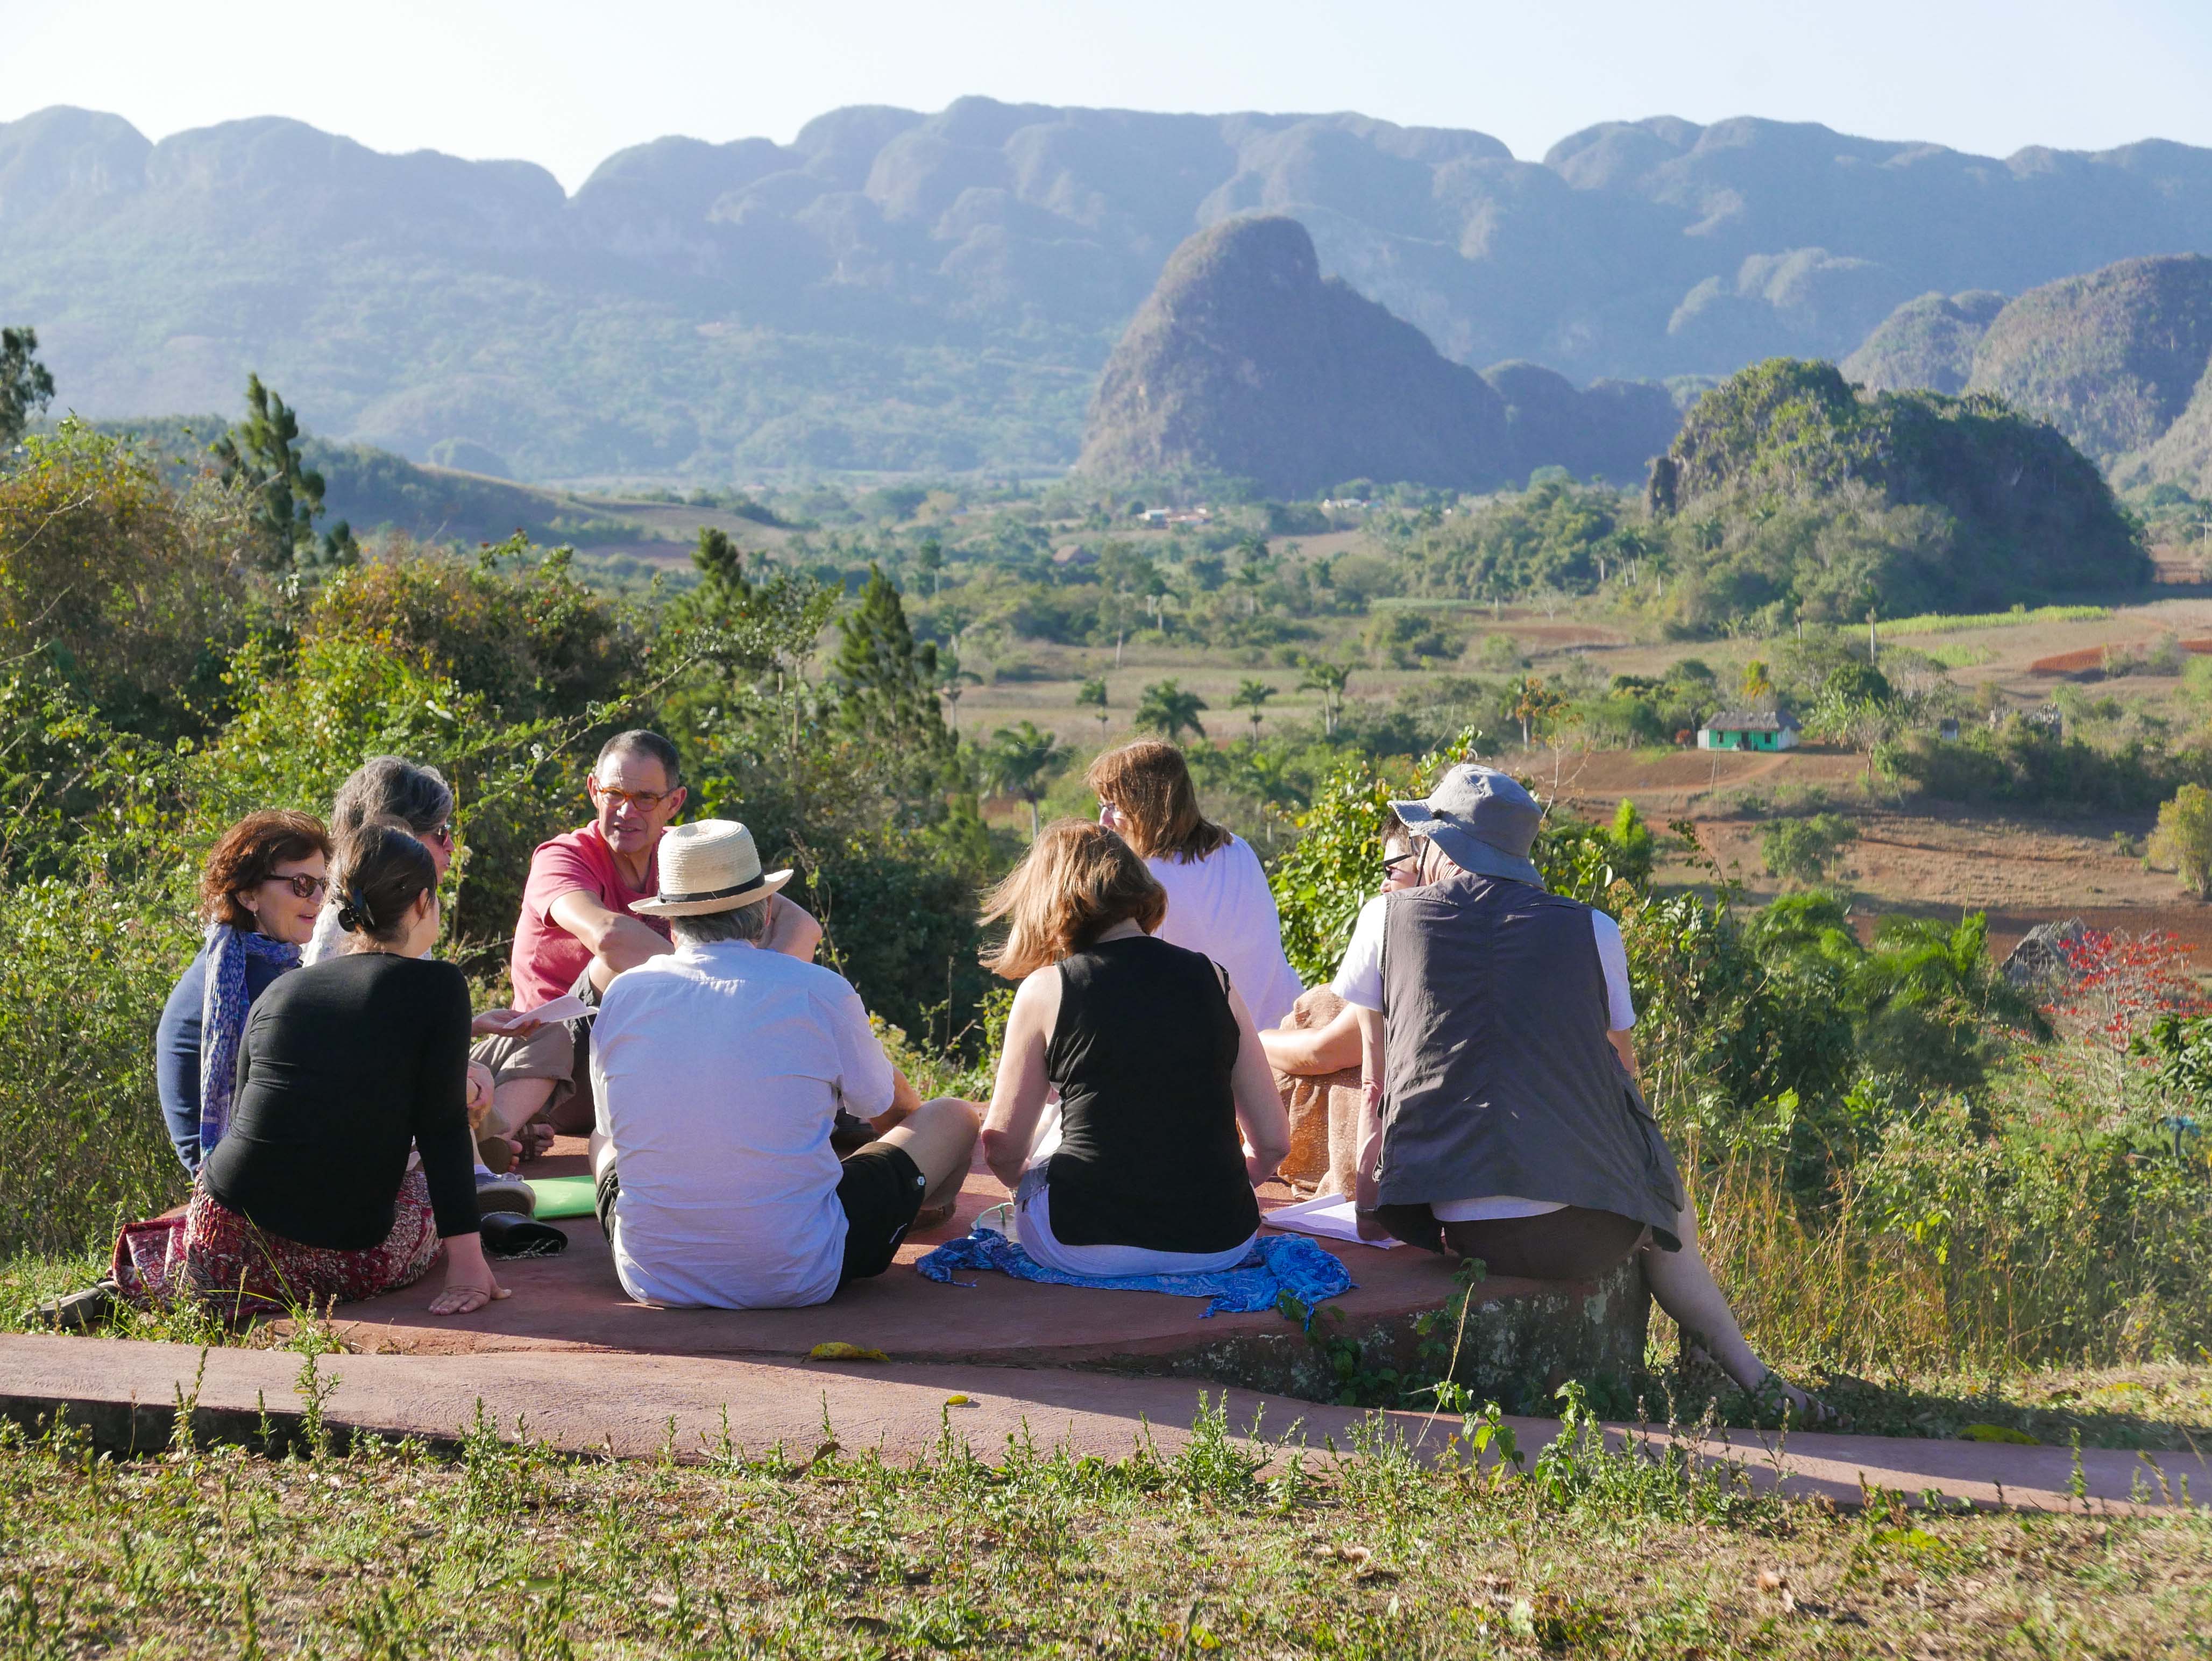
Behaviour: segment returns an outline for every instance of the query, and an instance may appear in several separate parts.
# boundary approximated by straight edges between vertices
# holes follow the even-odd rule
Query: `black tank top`
[[[1240,1038],[1216,965],[1204,955],[1145,936],[1101,943],[1060,962],[1061,1003],[1048,1052],[1048,1077],[1061,1091],[1062,1141],[1046,1173],[1053,1234],[1069,1246],[1121,1245],[1158,1251],[1199,1253],[1226,1252],[1255,1234],[1260,1216],[1242,1151],[1231,1080]]]

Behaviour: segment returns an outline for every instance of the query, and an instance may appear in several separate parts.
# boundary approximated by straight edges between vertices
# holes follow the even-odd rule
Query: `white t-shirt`
[[[1382,956],[1385,896],[1377,896],[1364,905],[1332,988],[1347,1004],[1379,1012],[1383,1007]],[[1621,1032],[1632,1029],[1636,1022],[1623,939],[1617,922],[1601,912],[1590,910],[1594,937],[1606,985],[1609,1031]],[[1441,1222],[1487,1221],[1538,1215],[1563,1209],[1562,1203],[1537,1201],[1505,1194],[1431,1203],[1431,1213]]]
[[[1155,937],[1206,955],[1224,968],[1259,1029],[1279,1027],[1304,989],[1282,949],[1279,913],[1259,858],[1242,838],[1232,836],[1230,843],[1199,861],[1147,858],[1146,867],[1167,891],[1170,906]]]
[[[327,902],[319,912],[311,941],[302,949],[302,967],[311,967],[327,957],[334,957],[343,955],[344,933],[337,920],[338,905]]]
[[[891,1105],[895,1075],[854,988],[832,970],[739,941],[679,948],[623,973],[609,985],[592,1032],[591,1064],[600,1128],[610,1138],[621,1186],[613,1213],[613,1255],[619,1280],[633,1299],[667,1305],[742,1308],[800,1306],[825,1301],[839,1285],[848,1222],[836,1193],[842,1169],[829,1137],[838,1106],[870,1118]]]
[[[1382,958],[1385,896],[1377,895],[1364,905],[1331,987],[1345,1003],[1377,1012],[1383,1008]],[[1630,1031],[1636,1022],[1623,939],[1617,922],[1603,912],[1592,908],[1590,915],[1595,946],[1606,982],[1610,1031]]]

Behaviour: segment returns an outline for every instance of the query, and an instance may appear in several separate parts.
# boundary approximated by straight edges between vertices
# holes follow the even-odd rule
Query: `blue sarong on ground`
[[[1105,1289],[1143,1291],[1212,1300],[1202,1317],[1276,1309],[1286,1292],[1309,1309],[1352,1288],[1353,1283],[1343,1263],[1308,1235],[1266,1234],[1257,1240],[1245,1258],[1231,1268],[1204,1273],[1100,1277],[1077,1276],[1037,1264],[1016,1242],[998,1233],[977,1232],[936,1247],[914,1265],[925,1276],[939,1283],[976,1284],[952,1281],[957,1270],[991,1269],[1030,1282]]]

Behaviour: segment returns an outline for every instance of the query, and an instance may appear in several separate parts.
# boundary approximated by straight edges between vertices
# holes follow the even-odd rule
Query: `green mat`
[[[536,1218],[544,1221],[583,1217],[595,1215],[594,1179],[587,1175],[527,1179],[536,1197]]]

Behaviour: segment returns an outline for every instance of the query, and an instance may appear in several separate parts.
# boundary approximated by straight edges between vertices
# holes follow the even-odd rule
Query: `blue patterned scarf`
[[[246,932],[217,922],[208,929],[204,987],[200,1052],[200,1156],[204,1162],[227,1131],[234,1086],[238,1053],[249,1008],[246,970],[249,958],[275,962],[288,969],[300,965],[300,948],[256,932]]]

